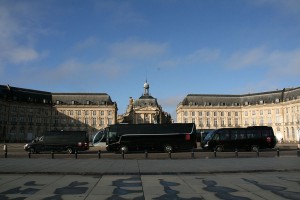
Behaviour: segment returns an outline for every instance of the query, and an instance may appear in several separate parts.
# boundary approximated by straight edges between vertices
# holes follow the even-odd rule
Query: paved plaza
[[[205,199],[210,200],[219,199],[232,200],[236,199],[243,200],[290,199],[295,200],[300,199],[300,174],[293,172],[262,172],[258,173],[237,173],[215,174],[181,175],[81,175],[62,175],[32,174],[4,174],[0,175],[0,200],[13,199],[19,199],[34,200],[38,199],[45,200],[60,200],[64,199],[73,200],[100,200],[105,199],[110,200],[115,199],[142,200],[146,199],[165,200],[198,200]]]
[[[183,200],[214,199],[235,200],[252,199],[256,200],[265,199],[300,199],[300,157],[275,157],[271,158],[237,158],[195,159],[174,160],[170,159],[160,160],[84,159],[45,159],[41,158],[31,159],[10,158],[0,159],[0,200],[10,200],[34,200],[38,199],[45,200],[91,200],[96,199],[119,200],[142,200],[146,199],[167,200]]]

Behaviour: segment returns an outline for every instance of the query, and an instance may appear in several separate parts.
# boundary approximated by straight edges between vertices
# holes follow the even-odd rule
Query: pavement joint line
[[[24,174],[28,175],[32,174],[37,175],[89,175],[87,176],[99,175],[103,176],[104,175],[193,175],[220,174],[228,174],[249,173],[256,173],[277,172],[300,172],[300,169],[272,169],[270,170],[244,170],[214,171],[209,171],[189,172],[103,172],[105,173],[97,172],[49,172],[45,171],[41,172],[0,172],[0,175],[5,174]]]

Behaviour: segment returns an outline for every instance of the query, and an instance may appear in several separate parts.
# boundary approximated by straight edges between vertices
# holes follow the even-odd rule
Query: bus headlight
[[[207,142],[204,146],[206,149],[209,145],[209,142]]]

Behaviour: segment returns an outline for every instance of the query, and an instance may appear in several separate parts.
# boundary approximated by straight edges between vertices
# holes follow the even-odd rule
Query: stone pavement
[[[115,199],[142,200],[146,199],[165,200],[180,200],[221,199],[230,200],[239,199],[244,200],[253,199],[257,200],[268,199],[290,199],[295,200],[300,199],[300,157],[275,157],[271,158],[230,158],[175,160],[170,159],[164,160],[138,160],[84,159],[18,159],[12,158],[0,159],[0,200],[8,199],[45,200],[88,200],[105,199],[110,200]]]
[[[230,158],[196,159],[186,159],[182,160],[178,159],[174,160],[170,159],[160,160],[143,160],[93,159],[49,159],[39,158],[35,159],[17,158],[12,158],[0,159],[0,173],[4,174],[25,173],[63,174],[68,175],[88,174],[93,175],[129,175],[174,174],[196,174],[246,172],[263,172],[286,171],[296,171],[300,172],[300,157],[281,157],[259,158]]]
[[[148,200],[152,199],[157,200],[214,200],[218,199],[229,200],[256,200],[283,199],[300,200],[300,194],[299,190],[300,176],[299,172],[260,172],[256,173],[237,173],[205,174],[171,175],[71,175],[62,175],[56,174],[52,175],[42,174],[0,174],[0,199],[3,200],[101,200]]]

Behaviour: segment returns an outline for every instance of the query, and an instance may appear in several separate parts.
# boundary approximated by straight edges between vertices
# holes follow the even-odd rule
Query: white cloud
[[[141,13],[136,9],[134,7],[132,3],[125,1],[94,1],[95,8],[96,12],[105,13],[106,15],[106,20],[114,24],[126,24],[130,23],[139,24],[144,24],[146,21]]]
[[[10,3],[9,1],[0,2],[0,57],[0,61],[5,67],[5,63],[19,64],[33,61],[40,58],[41,55],[38,52],[34,47],[33,43],[34,33],[34,23],[32,19],[36,18],[33,16],[35,12],[31,7],[31,6],[24,3]]]
[[[166,43],[161,44],[159,43],[142,42],[134,41],[124,41],[126,42],[117,43],[113,44],[110,49],[113,56],[124,58],[127,58],[132,59],[130,58],[141,59],[150,58],[156,56],[160,56],[166,53],[168,46]]]
[[[213,49],[203,48],[195,51],[189,54],[179,57],[174,57],[170,59],[161,60],[158,65],[163,68],[167,68],[186,67],[205,64],[212,63],[216,62],[220,60],[221,52],[219,49]]]
[[[18,64],[18,63],[22,63],[32,61],[38,59],[40,55],[38,54],[40,53],[36,52],[37,51],[31,48],[15,47],[16,48],[12,48],[9,53],[10,54],[9,58],[11,62]]]
[[[231,69],[237,69],[241,70],[245,68],[264,68],[267,70],[268,76],[275,77],[279,75],[298,76],[300,75],[300,49],[285,51],[275,50],[273,51],[263,47],[256,48],[247,50],[249,51],[237,52],[233,53],[227,61],[225,61],[226,65]]]
[[[267,53],[264,47],[259,47],[257,48],[252,49],[245,51],[241,51],[235,52],[232,54],[227,62],[227,65],[230,67],[235,68],[239,68],[252,67],[257,65],[258,64],[264,64],[265,62],[266,55]]]
[[[220,50],[216,49],[200,49],[187,56],[185,60],[189,62],[195,63],[198,62],[209,62],[214,61],[218,59],[220,55]]]
[[[90,37],[89,37],[85,39],[84,40],[77,43],[74,48],[77,51],[79,51],[87,49],[95,45],[97,45],[95,44],[99,41],[98,40],[96,37],[92,36]]]
[[[253,0],[255,1],[250,1],[250,2],[260,6],[264,6],[264,5],[268,6],[272,6],[286,13],[291,14],[300,14],[300,1],[298,0]]]

